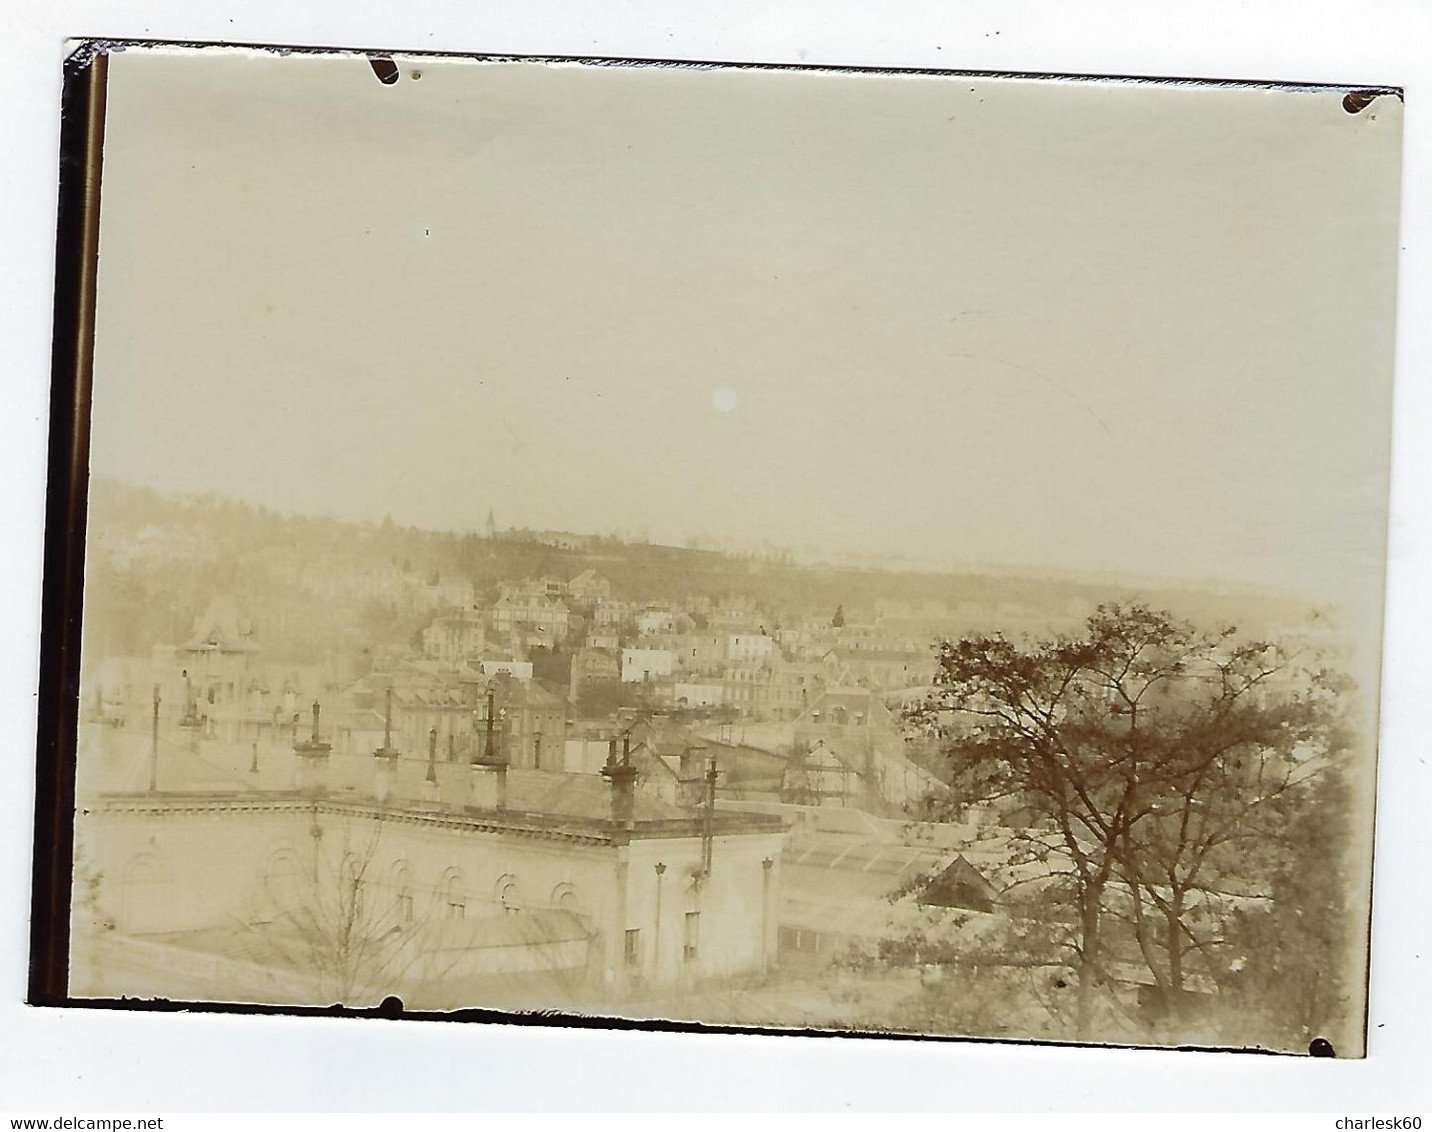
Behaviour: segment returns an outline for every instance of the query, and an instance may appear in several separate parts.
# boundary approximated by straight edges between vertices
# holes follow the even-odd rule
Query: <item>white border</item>
[[[699,1109],[1043,1111],[1112,1110],[1391,1112],[1431,1107],[1432,983],[1424,950],[1430,940],[1427,808],[1432,789],[1418,709],[1432,683],[1423,632],[1429,618],[1431,474],[1425,454],[1432,431],[1432,396],[1427,387],[1432,278],[1428,264],[1431,136],[1421,105],[1432,93],[1432,9],[1418,0],[1183,2],[1160,0],[981,0],[960,4],[841,0],[710,4],[529,0],[457,5],[434,0],[249,0],[244,4],[32,0],[0,10],[0,188],[0,343],[7,411],[0,418],[0,533],[5,549],[0,705],[6,741],[0,764],[0,1110],[44,1113],[286,1110]],[[560,54],[1388,84],[1407,88],[1401,320],[1370,1053],[1366,1062],[932,1043],[676,1035],[374,1022],[44,1010],[24,1008],[35,701],[49,363],[60,65],[64,40],[85,35],[466,52]]]

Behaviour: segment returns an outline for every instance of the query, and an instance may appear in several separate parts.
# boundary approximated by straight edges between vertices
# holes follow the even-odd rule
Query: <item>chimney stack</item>
[[[312,705],[312,736],[308,741],[294,741],[294,751],[298,758],[297,787],[301,792],[310,795],[321,795],[327,792],[328,786],[330,745],[319,740],[320,705],[316,700]],[[295,715],[295,732],[297,727]]]
[[[424,800],[430,803],[436,803],[439,799],[440,794],[436,766],[437,735],[438,729],[433,726],[429,732],[428,757],[427,768],[424,785]]]
[[[623,740],[623,755],[618,761],[616,736],[610,739],[608,759],[601,772],[611,785],[611,806],[612,820],[623,826],[629,825],[633,819],[634,807],[634,791],[637,769],[630,763],[630,738],[628,734]]]
[[[392,744],[392,688],[388,687],[385,699],[385,724],[383,745],[374,751],[376,766],[374,789],[374,796],[380,804],[384,803],[395,793],[396,787],[397,769],[400,752]]]
[[[495,694],[490,687],[487,694],[486,739],[483,754],[472,759],[468,808],[484,810],[505,810],[507,806],[507,762],[498,750],[494,734]]]

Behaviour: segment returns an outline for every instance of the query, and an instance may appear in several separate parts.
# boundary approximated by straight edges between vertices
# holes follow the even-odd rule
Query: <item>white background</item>
[[[1432,795],[1419,709],[1427,693],[1432,476],[1424,452],[1432,427],[1428,386],[1430,130],[1423,108],[1432,91],[1432,8],[1414,0],[1166,3],[1162,0],[936,3],[805,2],[686,5],[641,2],[440,4],[434,0],[301,1],[80,3],[12,3],[0,11],[0,361],[6,409],[0,416],[0,543],[4,548],[0,715],[6,741],[0,763],[0,1112],[69,1113],[281,1110],[712,1109],[1048,1111],[1105,1110],[1415,1112],[1432,1098],[1432,980],[1428,976],[1428,805]],[[1397,408],[1369,1059],[1358,1062],[1165,1052],[998,1047],[964,1043],[644,1034],[540,1028],[34,1009],[21,1005],[25,990],[58,125],[63,41],[80,35],[467,52],[567,54],[1403,85],[1407,94]]]

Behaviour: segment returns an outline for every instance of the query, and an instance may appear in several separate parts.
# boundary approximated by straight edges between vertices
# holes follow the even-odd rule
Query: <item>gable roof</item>
[[[243,622],[236,601],[232,596],[224,595],[213,599],[205,611],[193,620],[191,638],[184,648],[191,651],[215,648],[225,651],[254,651],[259,647],[245,637]]]
[[[900,731],[900,722],[884,701],[887,693],[879,690],[837,683],[824,689],[821,694],[809,702],[805,709],[793,722],[798,727],[825,726],[832,722],[831,716],[842,709],[854,724],[856,714],[864,715],[866,723],[882,733],[896,732]]]
[[[995,905],[997,894],[991,884],[963,855],[959,855],[917,894],[916,903],[923,907],[936,907],[955,908],[988,913]]]

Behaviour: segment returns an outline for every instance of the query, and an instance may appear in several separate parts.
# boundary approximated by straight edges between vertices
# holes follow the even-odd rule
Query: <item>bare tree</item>
[[[1296,658],[1271,643],[1241,641],[1233,629],[1207,634],[1167,613],[1134,604],[1096,610],[1079,635],[1019,646],[1001,637],[972,637],[942,646],[935,693],[913,716],[948,740],[957,782],[969,796],[1019,805],[1026,813],[1025,828],[1015,835],[1016,851],[1065,879],[1073,912],[1072,946],[1077,982],[1076,1033],[1089,1037],[1097,988],[1111,986],[1109,921],[1126,923],[1166,1007],[1176,1015],[1185,989],[1189,953],[1207,956],[1214,936],[1201,930],[1216,897],[1253,898],[1267,875],[1259,856],[1277,840],[1305,785],[1321,772],[1338,745],[1339,685],[1329,674],[1298,665]]]
[[[410,894],[396,891],[378,875],[376,861],[383,834],[382,817],[326,822],[315,804],[309,821],[310,849],[294,870],[264,878],[265,901],[273,918],[266,924],[249,926],[255,948],[273,962],[305,974],[313,980],[315,992],[326,1001],[353,1005],[355,1000],[378,999],[399,989],[424,954],[423,937],[436,903],[428,900],[419,909]]]

